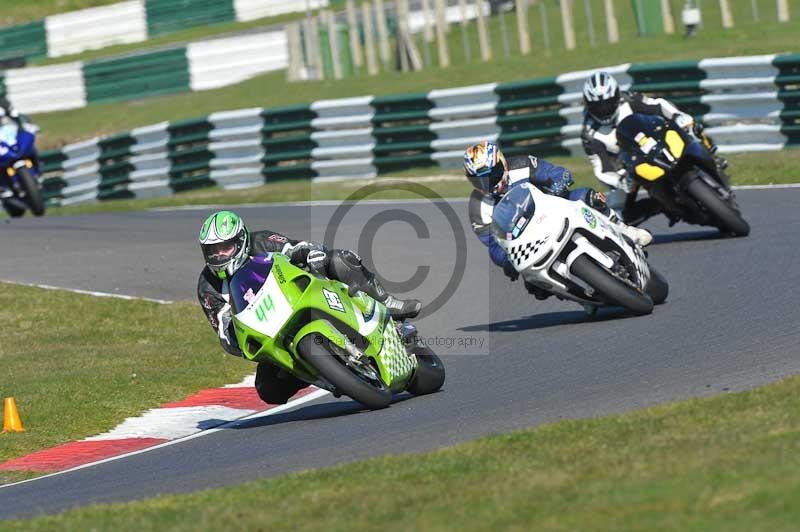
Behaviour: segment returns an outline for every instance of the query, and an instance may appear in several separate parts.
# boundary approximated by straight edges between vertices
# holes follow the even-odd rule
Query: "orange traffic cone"
[[[24,432],[25,430],[20,419],[15,400],[13,397],[5,398],[4,405],[4,417],[3,432]]]

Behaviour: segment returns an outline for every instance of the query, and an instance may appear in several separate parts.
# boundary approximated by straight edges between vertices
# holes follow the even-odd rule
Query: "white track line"
[[[48,290],[63,291],[84,295],[88,295],[96,297],[114,298],[119,299],[133,301],[144,301],[167,305],[173,303],[173,301],[120,294],[84,290],[80,289],[66,288],[49,285],[32,283],[26,283],[7,280],[0,280],[0,283],[12,284],[13,285],[39,288]]]
[[[147,448],[89,463],[85,464],[69,469],[34,478],[0,486],[0,490],[11,487],[44,479],[68,473],[136,455],[177,444],[201,437],[223,430],[229,429],[245,421],[273,415],[328,395],[330,392],[321,389],[310,393],[298,399],[263,412],[258,412],[224,424],[217,427],[205,430],[182,438],[169,441]]]

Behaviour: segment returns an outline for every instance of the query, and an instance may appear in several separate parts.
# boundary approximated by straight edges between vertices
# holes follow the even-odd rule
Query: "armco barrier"
[[[251,20],[328,6],[328,0],[130,0],[110,5],[80,10],[51,16],[39,21],[0,29],[0,59],[23,57],[27,58],[58,57],[120,44],[145,42],[151,37],[202,25]]]
[[[15,107],[27,114],[82,108],[92,103],[136,99],[168,93],[205,90],[234,84],[264,73],[285,69],[288,65],[287,39],[284,31],[272,31],[197,42],[185,46],[83,63],[78,62],[48,66],[7,70],[0,78],[0,87]]]
[[[583,153],[580,138],[582,115],[580,88],[589,70],[545,79],[437,90],[426,93],[318,101],[311,104],[277,109],[248,109],[217,113],[200,119],[154,125],[123,134],[72,145],[42,156],[46,172],[45,188],[48,199],[64,204],[123,197],[149,197],[212,185],[228,188],[246,187],[284,179],[335,179],[364,178],[416,166],[460,166],[464,147],[484,139],[498,140],[507,154],[532,153],[542,156]],[[779,150],[788,145],[800,145],[800,54],[713,59],[698,62],[609,66],[623,86],[660,96],[666,95],[705,123],[723,152]]]

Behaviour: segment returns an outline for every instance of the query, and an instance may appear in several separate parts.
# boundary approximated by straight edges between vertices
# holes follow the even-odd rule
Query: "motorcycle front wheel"
[[[27,167],[17,168],[17,173],[20,185],[25,194],[24,200],[35,216],[42,216],[45,212],[45,206],[40,187],[37,180]]]
[[[334,386],[338,392],[348,396],[370,409],[381,409],[390,405],[392,398],[392,393],[382,380],[377,369],[369,365],[369,358],[365,356],[359,361],[352,361],[349,353],[327,338],[317,334],[309,334],[300,340],[298,351],[301,357],[318,371],[322,377]]]

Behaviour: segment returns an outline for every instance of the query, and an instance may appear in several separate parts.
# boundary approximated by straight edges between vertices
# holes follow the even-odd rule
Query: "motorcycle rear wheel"
[[[44,202],[38,182],[27,167],[17,168],[17,173],[21,187],[25,193],[25,201],[35,216],[42,216],[45,212],[45,207]]]
[[[723,231],[729,232],[737,236],[747,236],[750,231],[750,226],[743,218],[740,213],[722,199],[716,191],[705,182],[700,179],[696,179],[688,185],[688,192],[693,198],[704,206],[712,216],[718,227]]]
[[[653,311],[654,303],[650,296],[636,290],[615,277],[587,256],[583,255],[573,261],[571,268],[572,273],[587,283],[609,304],[623,307],[636,315],[644,315],[649,314]]]
[[[303,359],[319,371],[322,376],[335,387],[337,391],[350,397],[370,409],[381,409],[390,405],[392,398],[392,393],[378,375],[377,380],[369,379],[362,373],[346,364],[345,359],[347,353],[328,339],[317,334],[309,334],[300,340],[298,347],[299,354]]]

